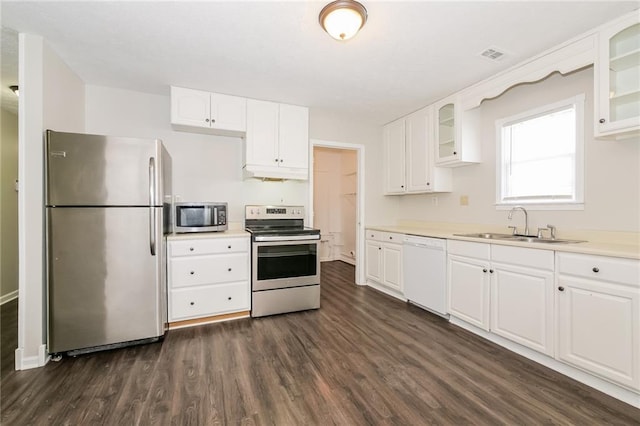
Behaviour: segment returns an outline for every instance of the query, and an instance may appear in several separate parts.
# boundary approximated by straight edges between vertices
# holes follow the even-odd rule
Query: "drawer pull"
[[[196,302],[190,302],[190,304],[192,307],[195,303]]]
[[[593,267],[592,270],[594,273],[598,273],[599,272],[599,268],[597,267]]]
[[[194,271],[190,271],[190,275],[194,275],[195,272]]]
[[[190,251],[194,251],[194,248],[192,247],[189,248]]]
[[[232,297],[228,297],[228,300],[232,300]]]
[[[560,291],[564,291],[564,287],[563,286],[559,286],[561,287],[558,287],[559,292]]]
[[[229,244],[228,249],[231,249],[231,245],[230,246]]]
[[[228,271],[231,272],[232,270],[232,268],[228,268]]]
[[[488,271],[493,274],[495,272],[493,271],[495,270],[491,269]]]
[[[487,271],[487,270],[485,267],[483,270],[483,273],[486,273]]]

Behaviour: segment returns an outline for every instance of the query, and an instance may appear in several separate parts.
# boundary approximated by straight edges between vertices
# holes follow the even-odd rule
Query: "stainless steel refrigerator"
[[[160,140],[128,138],[58,132],[48,130],[46,134],[45,191],[46,196],[48,332],[48,353],[81,353],[156,340],[165,334],[167,320],[165,235],[171,230],[171,159]]]

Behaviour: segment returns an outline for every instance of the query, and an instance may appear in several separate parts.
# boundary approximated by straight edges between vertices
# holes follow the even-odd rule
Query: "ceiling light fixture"
[[[364,6],[355,0],[337,0],[326,5],[321,11],[319,15],[319,23],[326,32],[334,38],[338,40],[344,41],[349,39],[356,35],[359,30],[363,27],[367,20],[367,12]]]
[[[13,86],[9,86],[9,87],[13,92],[16,96],[19,96],[19,86],[15,85],[11,85]]]

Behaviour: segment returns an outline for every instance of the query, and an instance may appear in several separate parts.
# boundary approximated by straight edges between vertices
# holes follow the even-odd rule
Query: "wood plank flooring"
[[[353,267],[341,262],[327,262],[322,265],[322,306],[319,310],[254,319],[244,319],[171,331],[161,343],[80,356],[46,364],[45,368],[18,372],[2,372],[0,422],[4,425],[78,424],[135,425],[297,425],[556,424],[596,425],[607,424],[640,424],[640,411],[484,340],[426,312],[365,287],[355,287]]]

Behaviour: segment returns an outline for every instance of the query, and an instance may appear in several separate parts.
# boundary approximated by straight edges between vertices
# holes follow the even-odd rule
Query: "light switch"
[[[460,205],[463,206],[468,206],[469,202],[468,196],[466,195],[461,195],[460,198]]]

